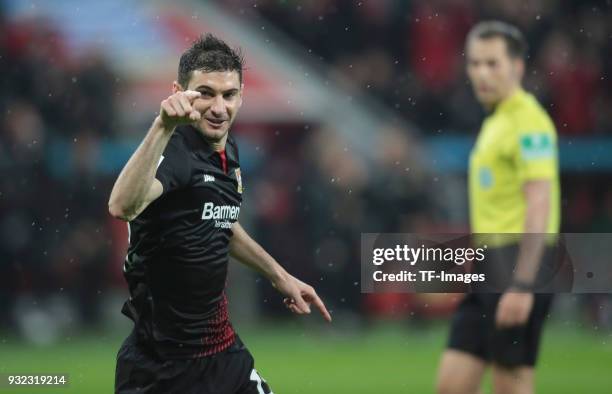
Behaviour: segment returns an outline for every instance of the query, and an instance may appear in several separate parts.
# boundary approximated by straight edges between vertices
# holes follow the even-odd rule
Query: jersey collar
[[[199,142],[199,146],[201,147],[201,151],[208,157],[212,156],[217,153],[212,146],[196,128],[191,125],[187,125],[188,128],[192,134],[196,135],[195,139]],[[227,142],[225,150],[227,151]]]
[[[522,87],[518,87],[512,94],[500,102],[496,107],[494,112],[501,112],[513,107],[516,103],[520,102],[526,93]]]
[[[215,150],[195,127],[188,125],[187,127],[194,137],[193,138],[197,140],[202,152],[207,159],[212,159],[216,160],[219,156],[219,152]],[[234,154],[233,149],[230,148],[231,143],[229,134],[224,149],[229,169],[239,166],[238,162]]]

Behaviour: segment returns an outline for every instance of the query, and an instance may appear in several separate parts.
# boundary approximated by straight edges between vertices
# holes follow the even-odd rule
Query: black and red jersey
[[[149,345],[163,358],[185,358],[206,356],[225,350],[234,342],[235,335],[228,318],[225,289],[232,224],[238,220],[242,199],[242,181],[240,172],[238,149],[233,139],[229,136],[224,152],[216,152],[198,130],[191,126],[179,126],[174,132],[159,162],[155,177],[163,184],[163,194],[146,208],[139,216],[128,223],[130,237],[124,272],[131,294],[122,311],[134,321],[139,341]]]

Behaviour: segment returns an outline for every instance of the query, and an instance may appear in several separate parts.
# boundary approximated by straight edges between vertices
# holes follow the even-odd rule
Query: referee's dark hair
[[[523,34],[517,27],[506,22],[498,21],[483,21],[475,25],[470,31],[467,36],[467,41],[476,38],[481,39],[500,38],[505,41],[509,57],[525,59],[527,54],[528,46]]]
[[[198,70],[205,72],[230,71],[236,71],[239,76],[240,83],[242,83],[242,75],[244,59],[240,49],[233,49],[222,40],[209,33],[205,35],[201,35],[181,56],[179,63],[178,74],[178,82],[183,88],[187,88],[189,80],[193,71]]]

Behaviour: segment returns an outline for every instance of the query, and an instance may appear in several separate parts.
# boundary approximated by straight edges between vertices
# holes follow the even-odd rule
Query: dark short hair
[[[240,48],[233,49],[222,40],[209,33],[205,35],[201,35],[181,56],[179,63],[178,74],[178,82],[184,88],[186,88],[191,77],[193,71],[198,70],[205,72],[228,71],[236,71],[239,76],[240,83],[242,83],[242,75],[244,59]]]
[[[467,41],[476,38],[480,39],[501,38],[506,43],[507,51],[510,57],[523,59],[526,58],[528,46],[523,34],[516,26],[502,21],[483,21],[475,25],[470,31],[467,36]]]

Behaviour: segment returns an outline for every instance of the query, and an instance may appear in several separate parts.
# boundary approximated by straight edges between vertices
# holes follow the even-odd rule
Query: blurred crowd
[[[477,1],[473,0],[442,0],[420,1],[384,0],[377,1],[339,0],[290,1],[265,0],[255,2],[231,2],[230,9],[245,11],[253,17],[262,16],[332,66],[330,73],[349,77],[354,89],[383,100],[388,107],[429,133],[453,130],[473,133],[478,129],[480,111],[471,94],[464,75],[463,47],[466,34],[475,22],[486,19],[504,20],[519,25],[530,45],[526,86],[537,94],[554,118],[561,134],[609,133],[612,128],[612,87],[610,78],[612,67],[610,31],[612,8],[606,0],[569,1],[553,0],[520,1],[510,0]]]
[[[250,177],[245,176],[245,216],[254,213],[253,227],[256,239],[291,272],[310,283],[315,284],[331,308],[337,312],[357,312],[363,307],[361,294],[360,247],[361,233],[392,232],[432,232],[450,230],[450,226],[436,221],[436,198],[432,196],[435,181],[419,167],[415,150],[416,142],[411,140],[402,128],[389,125],[379,131],[381,136],[373,149],[378,153],[370,163],[352,151],[351,143],[328,126],[305,130],[303,125],[270,126],[256,132],[251,129],[238,126],[242,152],[249,152],[255,144],[263,157],[260,165],[267,170],[261,172],[257,165],[250,169]],[[262,283],[260,287],[265,299],[277,300],[278,296],[269,285]],[[272,311],[280,309],[278,303],[265,304]]]
[[[15,306],[35,308],[40,301],[59,294],[73,303],[80,323],[99,324],[101,301],[110,289],[124,287],[121,271],[127,236],[125,225],[109,216],[106,209],[108,195],[119,169],[100,166],[103,147],[125,142],[123,116],[118,104],[130,84],[115,71],[103,53],[94,49],[77,55],[69,51],[58,27],[43,18],[17,23],[4,19],[0,10],[0,108],[2,115],[0,130],[0,306],[0,326],[19,324]],[[261,1],[254,8],[330,65],[330,74],[347,78],[346,89],[358,89],[374,96],[426,132],[473,131],[479,122],[479,111],[462,76],[461,50],[465,31],[480,17],[505,17],[519,23],[530,39],[532,58],[528,82],[549,107],[562,133],[584,134],[610,132],[612,124],[605,108],[610,108],[609,64],[609,14],[587,1],[572,6],[560,1],[532,2],[518,13],[512,1],[492,1],[478,7],[469,2],[438,0],[425,2],[365,1],[316,1],[308,2]],[[256,238],[293,272],[316,285],[334,309],[360,310],[359,249],[360,232],[442,231],[454,229],[436,204],[437,177],[422,172],[416,163],[419,143],[401,127],[390,121],[380,132],[373,164],[353,155],[350,142],[323,125],[286,124],[237,125],[234,131],[241,143],[242,157],[262,156],[263,160],[245,160],[245,199],[251,213],[246,215]],[[564,202],[567,231],[612,231],[612,193],[606,173],[565,177],[570,191]],[[269,285],[259,286],[265,299],[277,299]],[[280,302],[267,304],[272,311],[282,308]]]
[[[0,271],[0,324],[14,319],[12,306],[18,295],[42,296],[61,293],[72,299],[85,321],[96,321],[98,298],[112,276],[109,259],[112,249],[105,206],[110,183],[108,178],[100,175],[95,165],[99,145],[113,135],[118,117],[115,109],[116,77],[102,55],[93,51],[76,59],[67,49],[57,27],[42,19],[14,25],[0,17],[0,70],[1,80],[0,107],[2,114],[0,141]]]

